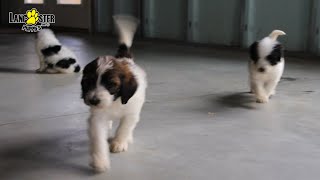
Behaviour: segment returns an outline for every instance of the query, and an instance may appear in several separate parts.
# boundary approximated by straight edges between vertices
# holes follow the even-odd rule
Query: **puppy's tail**
[[[270,38],[275,41],[277,40],[278,36],[282,35],[286,35],[287,34],[283,31],[279,30],[274,30],[270,33],[269,38]]]
[[[139,24],[139,20],[136,18],[131,16],[121,15],[114,15],[113,18],[115,24],[116,30],[119,36],[119,45],[118,50],[116,56],[116,58],[126,57],[128,58],[132,58],[130,51],[130,49],[132,45],[133,38]]]

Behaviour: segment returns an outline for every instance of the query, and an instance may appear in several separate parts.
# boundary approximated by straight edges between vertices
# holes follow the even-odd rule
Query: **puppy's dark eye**
[[[112,82],[108,82],[107,85],[107,86],[111,88],[116,86],[116,83]]]
[[[118,93],[119,89],[115,87],[111,88],[109,88],[109,93],[113,95],[117,93]]]
[[[119,90],[117,83],[116,83],[112,81],[107,81],[109,82],[102,82],[102,85],[108,90],[110,94],[116,94]]]

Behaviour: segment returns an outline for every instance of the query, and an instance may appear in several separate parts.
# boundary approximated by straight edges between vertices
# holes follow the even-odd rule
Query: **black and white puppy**
[[[36,50],[39,60],[40,68],[36,71],[39,73],[69,73],[80,72],[81,68],[79,64],[77,63],[75,54],[69,49],[65,46],[61,44],[57,38],[55,36],[52,30],[48,29],[43,29],[37,33],[36,38]]]
[[[109,151],[116,153],[128,150],[128,144],[133,142],[133,131],[140,118],[140,112],[145,100],[145,93],[147,85],[146,75],[143,69],[138,66],[133,60],[130,50],[133,38],[139,22],[137,19],[130,16],[113,16],[114,20],[119,36],[119,46],[115,56],[100,56],[85,66],[81,83],[82,91],[82,97],[86,105],[90,106],[90,116],[88,120],[88,133],[90,141],[90,150],[92,161],[90,165],[98,172],[102,172],[110,168],[110,164]],[[110,142],[110,148],[107,142],[108,124],[114,120],[120,120],[120,124],[116,131],[115,135]]]
[[[254,42],[250,47],[250,55],[251,61],[249,61],[249,77],[251,92],[255,94],[257,102],[262,103],[267,103],[270,97],[276,93],[276,87],[282,76],[285,62],[284,61],[283,46],[277,41],[278,35],[286,35],[283,31],[278,30],[274,30],[268,37],[266,37],[259,41]]]

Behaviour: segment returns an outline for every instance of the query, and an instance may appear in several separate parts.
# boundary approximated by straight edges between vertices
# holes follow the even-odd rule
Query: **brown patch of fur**
[[[118,73],[123,75],[126,80],[131,79],[129,78],[133,77],[133,75],[129,67],[129,63],[125,61],[119,61],[115,59],[113,62],[114,62],[113,69],[114,67],[114,70],[118,72]]]
[[[131,97],[133,96],[137,89],[138,84],[134,76],[129,67],[129,63],[125,61],[115,61],[114,67],[117,68],[119,68],[119,71],[121,71],[121,75],[123,76],[120,76],[121,81],[121,85],[120,92],[121,100],[122,104],[126,104]]]
[[[112,67],[111,69],[107,69],[105,73],[102,76],[102,80],[106,81],[106,84],[112,84],[112,86],[108,87],[108,89],[110,93],[117,92],[116,97],[121,97],[122,103],[126,104],[129,99],[133,96],[136,90],[138,85],[136,80],[133,74],[130,69],[130,63],[126,61],[124,61],[117,59],[112,59]]]

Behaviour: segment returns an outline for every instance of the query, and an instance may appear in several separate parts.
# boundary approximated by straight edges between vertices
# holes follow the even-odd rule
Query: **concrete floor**
[[[33,70],[38,69],[38,61],[34,51],[33,35],[0,35],[0,100],[0,179],[34,180],[53,179],[71,179],[160,180],[170,179],[181,180],[193,179],[210,180],[214,179],[225,180],[302,180],[318,180],[320,176],[320,115],[319,106],[316,102],[320,102],[320,78],[319,74],[320,62],[310,59],[288,58],[284,77],[278,88],[278,94],[267,105],[255,104],[252,97],[247,92],[247,52],[224,49],[204,48],[150,42],[136,42],[134,51],[137,62],[147,71],[149,82],[147,101],[142,112],[142,119],[135,132],[135,143],[129,147],[129,152],[111,155],[112,169],[108,173],[94,174],[88,166],[89,156],[86,129],[86,119],[89,111],[80,98],[80,83],[81,75],[56,75],[34,74]],[[59,35],[61,41],[72,48],[79,57],[80,61],[84,65],[99,55],[113,54],[116,48],[115,39],[70,35]]]

